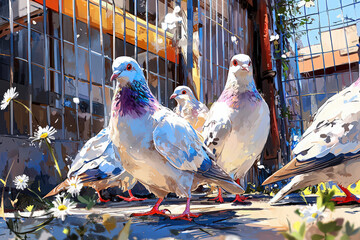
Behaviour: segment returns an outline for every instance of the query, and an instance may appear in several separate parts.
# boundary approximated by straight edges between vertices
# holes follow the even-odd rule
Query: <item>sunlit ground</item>
[[[151,199],[141,202],[111,202],[95,205],[90,211],[83,208],[77,208],[72,215],[68,215],[63,223],[60,219],[56,219],[39,231],[28,235],[28,239],[55,239],[69,239],[73,233],[86,239],[123,239],[122,237],[127,236],[131,239],[158,239],[165,238],[188,239],[225,239],[225,236],[232,237],[226,239],[284,239],[279,232],[288,230],[288,222],[294,223],[301,220],[300,216],[295,213],[296,209],[305,205],[304,201],[298,194],[294,194],[277,206],[270,206],[267,202],[270,197],[262,195],[251,195],[253,198],[245,204],[231,204],[233,197],[229,196],[224,199],[228,203],[222,204],[215,203],[200,195],[195,196],[190,209],[196,213],[204,214],[190,222],[182,220],[171,220],[167,217],[160,216],[138,217],[130,217],[131,213],[136,212],[147,211],[157,200]],[[350,205],[338,206],[334,212],[326,211],[326,220],[332,220],[339,218],[350,219],[354,223],[360,223],[360,205]],[[18,231],[23,232],[30,229],[44,221],[43,211],[34,211],[35,218],[23,218]],[[182,199],[171,198],[164,201],[160,209],[168,208],[172,214],[180,214],[184,209],[186,200]],[[15,239],[15,235],[9,231],[4,220],[1,220],[0,239]],[[316,203],[316,195],[306,196],[307,203]],[[125,224],[131,221],[129,230],[124,229]],[[6,217],[10,218],[14,215],[7,212]],[[31,213],[22,213],[27,215]]]

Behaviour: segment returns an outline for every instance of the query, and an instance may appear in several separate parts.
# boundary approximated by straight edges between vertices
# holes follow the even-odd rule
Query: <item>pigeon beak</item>
[[[112,81],[117,79],[117,78],[120,74],[122,72],[114,72],[111,77],[110,80],[111,83]]]
[[[249,72],[249,66],[246,64],[245,64],[241,66],[241,69],[246,71]]]
[[[177,93],[176,95],[175,93],[171,95],[170,98],[171,99],[173,99],[177,97]]]

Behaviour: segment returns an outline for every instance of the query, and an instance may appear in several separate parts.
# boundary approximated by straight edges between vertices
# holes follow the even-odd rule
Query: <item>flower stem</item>
[[[26,105],[19,101],[18,100],[12,99],[13,101],[19,104],[25,108],[34,118],[38,125],[40,125],[38,120],[34,114],[32,112],[29,107],[26,106]]]
[[[2,190],[1,203],[0,212],[0,216],[5,220],[6,220],[5,216],[4,201],[4,195],[6,184],[12,168],[15,162],[15,161],[14,159],[11,165],[9,170],[5,179],[5,183],[3,188]]]
[[[49,150],[50,151],[56,166],[56,168],[61,178],[62,178],[61,172],[56,158],[54,152],[53,148],[51,146],[47,140],[44,140],[46,143]]]
[[[40,200],[40,201],[44,203],[44,200],[34,191],[29,188],[27,188],[28,190],[37,196]]]

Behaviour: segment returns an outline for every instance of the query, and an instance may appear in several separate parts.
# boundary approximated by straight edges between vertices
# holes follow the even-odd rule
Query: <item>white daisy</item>
[[[54,207],[49,210],[52,211],[53,216],[57,218],[61,218],[63,222],[65,220],[65,216],[72,213],[70,212],[76,207],[75,203],[70,201],[70,199],[63,199],[56,197],[56,200],[52,202],[54,206]]]
[[[3,110],[10,104],[11,100],[17,97],[18,97],[19,94],[16,91],[16,87],[12,88],[11,88],[6,91],[4,95],[3,99],[1,103],[1,110]]]
[[[79,195],[80,192],[83,186],[83,185],[77,175],[76,177],[71,178],[67,180],[68,186],[67,192],[71,194],[73,197]]]
[[[57,132],[54,127],[47,126],[44,128],[43,128],[40,126],[38,126],[38,130],[34,133],[34,137],[30,137],[31,140],[32,138],[32,142],[36,141],[40,141],[40,146],[42,142],[43,141],[47,141],[50,145],[51,141],[51,140],[55,140],[55,138],[53,135]]]
[[[275,35],[271,35],[270,38],[270,42],[272,42],[276,40],[279,40],[279,35],[277,34]]]
[[[16,189],[20,189],[23,190],[28,187],[28,185],[29,177],[27,175],[23,174],[24,175],[20,175],[16,176],[14,180],[12,181],[15,183]]]
[[[309,1],[303,0],[298,3],[298,7],[300,8],[304,6],[307,8],[314,6],[315,6],[315,4],[313,0],[307,0]]]
[[[307,223],[311,223],[316,221],[320,219],[320,218],[324,216],[323,212],[324,214],[325,207],[320,207],[322,208],[318,209],[316,204],[312,204],[314,205],[309,205],[300,209],[300,215],[304,220],[305,218]]]
[[[75,104],[79,104],[80,102],[79,98],[75,97],[74,96],[73,101]]]

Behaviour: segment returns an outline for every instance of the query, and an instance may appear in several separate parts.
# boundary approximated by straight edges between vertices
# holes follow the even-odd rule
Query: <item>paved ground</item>
[[[283,239],[279,232],[287,229],[288,221],[293,222],[299,221],[300,217],[294,211],[305,204],[301,198],[293,197],[290,205],[288,200],[277,206],[271,206],[267,203],[268,197],[262,196],[254,196],[252,200],[247,204],[234,204],[230,203],[220,204],[215,204],[204,198],[197,196],[192,202],[191,208],[193,212],[201,212],[203,215],[191,222],[180,220],[171,220],[167,217],[159,217],[155,216],[130,218],[131,213],[149,210],[156,201],[155,199],[151,199],[141,202],[125,203],[127,202],[113,202],[97,205],[89,211],[82,209],[77,209],[73,216],[68,216],[64,222],[57,219],[53,221],[43,230],[36,232],[36,235],[29,235],[30,239],[50,239],[54,236],[58,239],[65,239],[66,235],[63,232],[64,227],[70,227],[70,232],[84,232],[84,239],[113,239],[113,237],[118,235],[123,226],[131,219],[130,234],[130,239],[161,239],[159,238],[193,239]],[[351,220],[354,223],[360,223],[360,205],[339,206],[334,212],[328,212],[326,218],[330,220],[339,217]],[[180,214],[184,210],[185,204],[185,200],[179,199],[166,199],[159,209],[166,208],[170,210],[172,214]],[[94,222],[87,222],[86,216],[91,213],[100,215],[107,214],[113,217],[114,223],[113,230],[107,231],[102,222],[102,218],[95,218]],[[39,211],[34,214],[40,216],[35,220],[30,221],[24,218],[24,226],[21,230],[26,230],[44,220],[40,218],[44,213]],[[6,227],[5,221],[0,220],[0,239],[15,238]],[[315,197],[308,197],[307,202],[314,202]],[[11,213],[6,216],[11,217]]]

